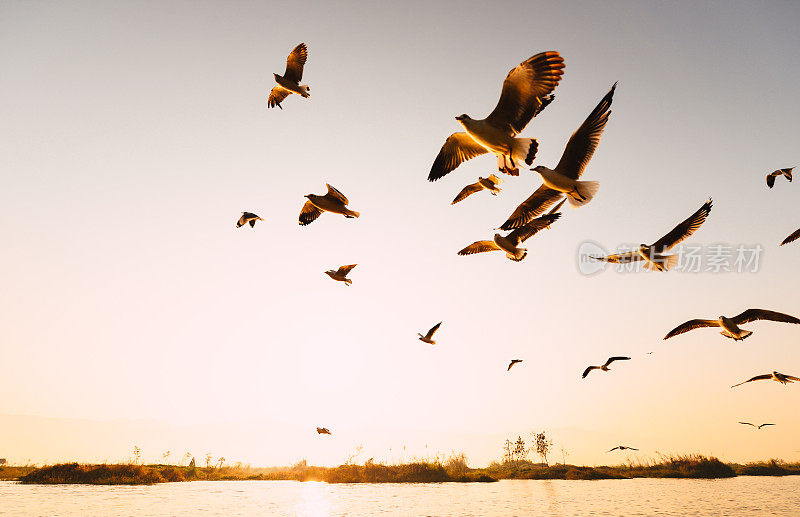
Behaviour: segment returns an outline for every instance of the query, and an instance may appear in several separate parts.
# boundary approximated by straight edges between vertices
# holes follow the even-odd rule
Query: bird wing
[[[665,340],[678,335],[698,328],[719,326],[719,322],[717,320],[699,319],[694,319],[685,322],[670,331],[664,338]]]
[[[286,70],[284,74],[285,78],[298,83],[302,80],[303,69],[307,59],[307,48],[304,42],[296,46],[288,56],[287,61]]]
[[[429,181],[436,181],[455,169],[463,162],[488,152],[488,150],[479,144],[465,132],[456,132],[449,136],[443,145],[432,166],[428,178]]]
[[[248,217],[247,219],[246,213],[243,213],[238,220],[236,226],[238,227],[237,228],[242,226],[247,223]]]
[[[428,332],[425,337],[429,339],[433,337],[434,333],[438,330],[442,323],[443,322],[439,322],[431,328]]]
[[[322,210],[317,207],[312,203],[310,201],[306,201],[301,210],[299,218],[299,224],[304,226],[309,224],[318,218],[323,212]]]
[[[563,197],[560,202],[551,209],[548,213],[548,214],[552,214],[557,213],[566,201],[566,197]]]
[[[582,375],[582,378],[585,378],[591,370],[598,369],[601,367],[595,366],[588,366],[584,371]]]
[[[786,168],[780,169],[780,170],[790,183],[792,180],[792,172],[795,167],[789,167],[791,168]]]
[[[598,145],[605,126],[611,113],[610,109],[616,85],[616,82],[609,91],[602,99],[579,128],[573,133],[555,170],[573,179],[579,178],[593,155]]]
[[[608,366],[613,362],[617,360],[629,360],[632,358],[628,357],[619,356],[609,357],[604,366]]]
[[[755,309],[747,309],[740,314],[732,318],[735,324],[739,325],[753,321],[760,320],[767,320],[781,322],[800,324],[800,319],[790,315],[778,312],[768,310],[753,308]]]
[[[562,193],[552,189],[543,184],[530,196],[518,206],[507,220],[500,228],[504,230],[511,230],[519,227],[525,224],[534,218],[542,214],[562,196]]]
[[[479,192],[485,188],[479,182],[465,186],[450,204],[455,204],[463,200],[469,196],[475,193]]]
[[[548,214],[534,219],[522,226],[512,231],[508,236],[508,238],[516,242],[517,245],[523,242],[537,233],[541,230],[550,226],[552,223],[560,218],[562,214],[558,213],[553,214]]]
[[[772,374],[762,374],[764,375],[759,375],[737,384],[731,386],[731,387],[735,387],[746,383],[759,380],[763,380],[770,379],[772,378]]]
[[[710,213],[712,206],[712,200],[709,198],[698,210],[685,220],[679,224],[667,234],[655,242],[651,247],[657,253],[668,250],[672,248],[689,237],[703,224]]]
[[[345,265],[338,268],[337,273],[345,276],[358,264],[354,264],[350,265]]]
[[[781,246],[789,243],[793,242],[799,238],[800,238],[800,229],[798,229],[787,237],[781,244]]]
[[[611,263],[627,263],[634,262],[642,260],[641,256],[638,252],[634,251],[619,254],[615,254],[603,257],[590,256],[590,258]]]
[[[619,446],[613,448],[606,452],[611,452],[617,449],[620,449],[621,451],[621,447]]]
[[[743,422],[742,421],[738,422],[738,423],[746,425],[751,425],[749,426],[758,427],[754,424],[749,422]]]
[[[462,256],[485,252],[493,251],[502,249],[493,241],[484,240],[482,241],[477,241],[471,244],[458,252],[458,255]]]
[[[275,86],[271,91],[268,100],[268,107],[271,108],[277,106],[281,109],[280,103],[289,95],[293,92],[287,90],[280,86]]]
[[[257,219],[259,219],[260,218],[249,219],[249,223],[252,229],[254,227]]]
[[[777,424],[771,423],[763,423],[758,426],[758,430],[759,429],[765,426],[775,425]]]
[[[341,202],[341,203],[345,205],[349,204],[348,198],[342,194],[339,190],[329,184],[326,184],[328,190],[325,196],[331,199],[337,200]]]
[[[766,181],[767,185],[769,188],[773,188],[775,180],[775,178],[779,173],[780,175],[780,171],[773,171],[772,173],[768,173],[766,176]]]
[[[493,174],[492,174],[487,178],[486,178],[492,185],[496,186],[499,184],[504,182],[504,180],[500,178]]]
[[[793,376],[784,374],[784,377],[792,381],[800,381],[800,378]]]
[[[558,52],[550,51],[537,54],[524,61],[510,71],[504,81],[500,98],[492,113],[486,118],[486,122],[497,128],[510,132],[515,135],[521,132],[534,116],[540,112],[552,99],[545,100],[541,98],[550,94],[558,84],[563,74],[564,61]]]

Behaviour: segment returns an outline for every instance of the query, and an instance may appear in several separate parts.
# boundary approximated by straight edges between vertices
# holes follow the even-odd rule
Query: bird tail
[[[538,151],[538,143],[536,139],[524,138],[515,138],[512,147],[511,155],[516,164],[524,162],[528,165],[531,165]]]
[[[675,267],[678,261],[678,257],[677,253],[672,255],[655,255],[652,261],[644,261],[644,266],[647,270],[656,271],[667,271]]]
[[[518,262],[523,260],[527,256],[528,250],[523,248],[519,248],[513,253],[506,253],[508,259]]]
[[[567,200],[573,208],[577,208],[586,204],[593,199],[599,189],[599,181],[576,181],[575,191],[567,193]]]
[[[300,95],[304,98],[309,98],[310,96],[310,88],[306,85],[300,85]]]
[[[726,330],[721,330],[720,334],[728,338],[735,340],[741,340],[745,339],[751,335],[753,331],[743,331],[743,332],[741,336],[737,336],[733,334],[732,334]]]
[[[350,286],[348,285],[352,284],[352,280],[350,279],[345,278],[344,281],[345,285]]]
[[[357,218],[360,216],[360,212],[355,211],[351,210],[348,209],[346,213],[343,215],[348,218]]]

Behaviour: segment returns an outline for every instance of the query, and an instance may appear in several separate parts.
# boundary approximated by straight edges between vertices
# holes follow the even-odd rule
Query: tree
[[[513,461],[513,451],[514,445],[511,441],[507,439],[504,444],[504,453],[503,462],[506,463]]]
[[[171,453],[171,451],[170,450],[166,450],[162,455],[163,462],[166,464]]]
[[[534,435],[535,441],[535,448],[537,453],[542,459],[544,464],[548,465],[547,457],[551,450],[552,444],[552,440],[549,440],[544,432],[541,432]]]
[[[514,445],[512,452],[516,461],[520,461],[525,460],[529,452],[529,450],[526,446],[525,442],[520,435]]]
[[[207,468],[210,467],[211,463],[211,460],[213,457],[211,453],[207,453],[205,456],[206,464]]]
[[[225,457],[221,457],[219,458],[218,459],[218,468],[220,468],[221,469],[226,459]]]
[[[562,446],[561,448],[562,456],[562,464],[565,464],[566,462],[566,458],[569,454],[569,452],[566,448]]]
[[[188,463],[192,457],[192,453],[187,451],[183,457],[186,463],[188,464]]]
[[[135,445],[133,449],[133,463],[135,464],[139,463],[141,456],[142,451],[141,451],[140,447],[139,447]]]

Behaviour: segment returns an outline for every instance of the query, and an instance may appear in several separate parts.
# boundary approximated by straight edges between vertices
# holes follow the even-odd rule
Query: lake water
[[[48,486],[23,485],[12,482],[0,482],[0,516],[80,516],[93,515],[156,516],[195,515],[214,516],[272,515],[287,516],[361,516],[384,515],[413,516],[568,516],[597,515],[620,516],[757,515],[800,516],[800,476],[784,477],[741,477],[719,480],[634,479],[630,480],[566,481],[506,480],[495,483],[387,484],[332,485],[315,482],[271,481],[234,481],[170,483],[139,487],[111,487],[80,485]]]

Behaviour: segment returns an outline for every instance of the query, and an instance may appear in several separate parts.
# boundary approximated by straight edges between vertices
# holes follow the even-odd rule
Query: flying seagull
[[[536,115],[542,111],[553,99],[552,93],[563,75],[564,61],[558,52],[550,51],[534,55],[511,70],[504,81],[499,102],[490,115],[484,119],[473,119],[464,114],[455,117],[467,132],[454,132],[445,142],[434,162],[428,177],[429,182],[438,180],[456,168],[463,162],[483,154],[491,152],[497,156],[498,170],[516,177],[520,163],[531,164],[539,146],[535,139],[516,137]]]
[[[765,374],[756,376],[737,384],[731,386],[731,388],[747,383],[754,381],[763,380],[773,380],[780,383],[784,384],[790,383],[796,381],[800,381],[800,378],[789,375],[784,374],[774,371],[770,374]]]
[[[674,254],[668,255],[664,253],[689,237],[703,224],[710,213],[713,201],[709,198],[696,212],[650,246],[643,244],[635,251],[602,257],[591,256],[591,259],[614,263],[627,263],[639,261],[645,261],[645,268],[657,271],[667,271],[677,263],[678,255]]]
[[[582,375],[582,378],[586,378],[590,371],[597,369],[604,371],[609,371],[609,365],[613,362],[617,360],[629,360],[632,358],[628,357],[617,356],[611,357],[601,366],[590,366],[586,368]]]
[[[471,195],[486,189],[490,191],[492,195],[498,195],[496,194],[502,190],[497,185],[504,181],[493,174],[487,178],[479,177],[477,182],[466,186],[460,192],[454,199],[451,204],[456,204]]]
[[[626,446],[622,445],[620,445],[613,448],[606,452],[611,452],[618,449],[619,450],[621,451],[626,450],[631,450],[638,451],[639,449]]]
[[[511,371],[510,370],[515,364],[523,362],[523,360],[517,359],[512,359],[508,366],[507,371]]]
[[[439,322],[430,329],[424,337],[422,334],[418,333],[419,339],[424,342],[432,345],[436,345],[436,341],[432,339],[434,333],[438,330],[442,323],[443,322]]]
[[[242,212],[241,216],[237,222],[236,227],[238,228],[244,225],[249,223],[251,227],[254,227],[257,220],[259,221],[263,221],[263,219],[253,213],[247,212]]]
[[[800,229],[798,229],[787,237],[781,244],[781,246],[793,242],[799,238],[800,238]]]
[[[578,181],[598,146],[605,126],[612,111],[610,109],[616,85],[616,82],[609,91],[570,138],[559,162],[553,170],[540,165],[532,169],[541,176],[543,183],[531,196],[518,206],[501,228],[506,230],[518,227],[542,213],[565,193],[571,206],[578,207],[588,203],[596,193],[599,187],[599,181]]]
[[[763,423],[757,426],[755,424],[748,422],[740,422],[742,421],[738,422],[738,423],[755,427],[758,430],[765,426],[768,426],[777,425],[773,423]]]
[[[271,91],[268,100],[268,107],[271,108],[277,106],[282,109],[281,102],[290,94],[295,93],[300,95],[305,98],[310,97],[310,88],[306,85],[299,85],[302,78],[303,69],[307,59],[307,48],[305,43],[301,43],[292,50],[287,59],[286,69],[284,75],[273,74],[277,85]]]
[[[339,267],[338,270],[329,270],[325,272],[329,277],[337,281],[344,282],[347,287],[352,283],[352,279],[346,278],[347,274],[358,264],[352,264]]]
[[[769,188],[773,188],[776,177],[785,176],[788,182],[792,182],[792,171],[795,167],[785,168],[776,170],[766,175],[766,182]]]
[[[316,430],[318,434],[323,434],[332,435],[331,431],[328,429],[324,427],[317,427]]]
[[[520,244],[543,229],[547,228],[555,221],[561,217],[561,213],[554,213],[542,216],[531,221],[525,225],[514,230],[504,237],[497,232],[494,236],[494,240],[487,240],[477,241],[459,251],[458,255],[462,256],[485,252],[501,250],[505,252],[508,259],[518,262],[523,260],[527,255],[527,248],[519,248]]]
[[[303,226],[307,225],[314,221],[325,211],[343,215],[347,218],[358,218],[361,214],[346,207],[350,202],[343,194],[330,184],[326,184],[328,190],[326,194],[321,196],[320,195],[310,194],[305,196],[308,200],[303,206],[299,218],[299,224]]]
[[[752,331],[740,329],[739,325],[750,322],[760,320],[765,320],[789,323],[800,324],[800,319],[783,313],[762,309],[748,309],[738,315],[731,318],[720,316],[717,320],[697,319],[690,320],[680,325],[668,333],[663,339],[667,339],[694,329],[704,327],[722,327],[721,335],[736,340],[743,340],[751,335]]]

